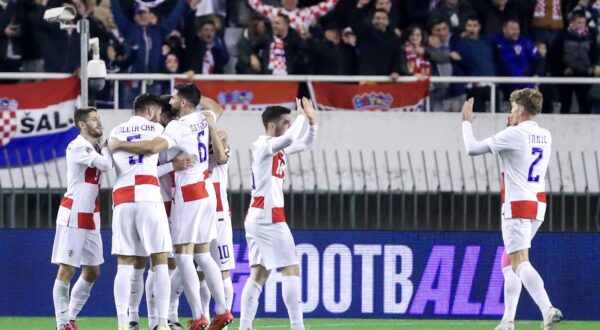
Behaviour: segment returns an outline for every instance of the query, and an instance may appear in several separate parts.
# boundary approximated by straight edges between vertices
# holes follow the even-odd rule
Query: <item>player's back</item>
[[[246,219],[262,223],[272,223],[285,221],[283,187],[283,183],[285,176],[285,168],[286,164],[285,153],[281,150],[273,153],[269,141],[270,137],[266,136],[261,136],[252,144],[252,189],[251,193],[252,199],[248,214]]]
[[[130,153],[125,151],[120,150],[113,153],[113,160],[117,175],[117,179],[113,188],[114,205],[127,202],[144,201],[162,201],[157,175],[158,154],[140,155]],[[123,141],[142,141],[151,140],[162,134],[163,128],[160,124],[149,121],[142,117],[138,116],[132,116],[130,120],[115,127],[111,132],[111,138],[116,138]]]
[[[217,218],[220,219],[224,218],[223,211],[228,213],[230,209],[227,197],[228,175],[228,163],[222,164],[218,164],[214,158],[215,157],[210,157],[209,162],[209,167],[210,179],[213,183],[215,189],[217,201]]]
[[[170,122],[165,129],[163,136],[169,140],[170,150],[174,149],[176,153],[181,152],[185,156],[194,156],[197,160],[196,164],[192,167],[182,171],[178,171],[176,177],[176,186],[181,187],[208,179],[208,159],[209,131],[208,124],[204,115],[198,112],[194,112],[178,119]]]
[[[510,218],[514,217],[538,219],[543,221],[546,200],[545,193],[545,178],[550,160],[552,137],[549,131],[541,127],[535,121],[524,121],[517,126],[509,127],[490,139],[495,140],[491,146],[493,151],[498,151],[502,161],[502,199],[506,206],[511,206],[504,208],[504,216]],[[537,201],[544,204],[543,210],[537,206]],[[536,204],[536,212],[530,205]]]

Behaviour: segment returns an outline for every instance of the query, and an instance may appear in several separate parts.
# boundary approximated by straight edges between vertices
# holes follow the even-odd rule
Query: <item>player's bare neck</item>
[[[188,115],[194,112],[195,112],[195,108],[186,107],[182,107],[181,111],[180,116],[181,117]]]
[[[80,132],[81,136],[88,141],[93,144],[97,144],[98,143],[100,138],[96,138],[84,132]]]

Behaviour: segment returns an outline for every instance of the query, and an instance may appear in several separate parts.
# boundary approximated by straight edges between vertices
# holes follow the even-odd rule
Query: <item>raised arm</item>
[[[325,0],[315,5],[302,9],[304,12],[304,10],[308,10],[311,16],[318,18],[324,16],[335,8],[339,0]]]
[[[109,141],[108,145],[111,151],[123,150],[124,151],[135,154],[153,154],[158,153],[168,148],[169,144],[165,138],[161,137],[157,137],[152,140],[142,141],[121,141],[115,138],[113,138]]]
[[[301,152],[310,148],[313,144],[316,138],[318,128],[317,123],[317,119],[316,112],[312,104],[312,101],[306,98],[303,98],[302,103],[304,112],[307,119],[309,123],[309,127],[303,137],[295,141],[288,147],[284,149],[286,154],[293,154]]]
[[[475,99],[471,98],[465,102],[461,113],[463,121],[462,126],[463,139],[465,146],[466,151],[469,156],[474,156],[492,152],[489,146],[486,142],[482,141],[477,141],[473,134],[471,122],[474,121],[475,117],[476,117],[473,113],[473,105]]]
[[[296,99],[297,109],[298,115],[294,122],[286,132],[282,135],[278,137],[273,138],[270,140],[271,150],[273,154],[288,147],[295,141],[299,138],[299,134],[300,134],[306,118],[299,99]]]
[[[216,116],[215,121],[216,121],[220,118],[223,113],[224,110],[221,105],[212,99],[208,98],[209,97],[202,96],[200,101],[200,105],[204,108],[212,112]]]
[[[272,19],[277,13],[277,8],[274,7],[269,5],[264,4],[262,1],[258,0],[248,0],[248,3],[250,7],[258,13],[270,19]]]
[[[210,139],[212,147],[213,154],[218,164],[225,164],[228,160],[228,156],[225,147],[221,138],[218,133],[215,120],[217,117],[210,114],[207,114],[206,117],[209,129]]]
[[[177,3],[165,20],[159,24],[163,37],[165,37],[174,30],[178,23],[180,23],[184,15],[187,5],[185,0],[177,0]]]

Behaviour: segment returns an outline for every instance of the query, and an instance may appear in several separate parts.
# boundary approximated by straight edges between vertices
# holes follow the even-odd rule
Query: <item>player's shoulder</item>
[[[83,148],[89,148],[93,149],[93,147],[92,143],[87,140],[80,135],[79,135],[69,143],[67,147],[67,151],[74,151]]]
[[[256,149],[257,148],[266,147],[270,138],[271,137],[267,136],[263,135],[264,136],[260,136],[252,143],[252,147]]]

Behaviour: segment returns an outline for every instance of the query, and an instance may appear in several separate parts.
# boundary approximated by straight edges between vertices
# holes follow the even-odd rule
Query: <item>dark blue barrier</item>
[[[352,231],[294,231],[303,265],[303,301],[307,317],[442,318],[496,319],[503,313],[502,294],[503,281],[499,261],[502,250],[500,233],[392,232]],[[600,234],[551,234],[539,233],[534,240],[530,258],[544,279],[551,300],[570,320],[600,320]],[[50,261],[54,230],[2,230],[0,234],[0,272],[1,276],[0,315],[53,316],[51,291],[57,268]],[[102,273],[82,314],[88,316],[115,316],[112,284],[116,268],[116,260],[110,253],[110,231],[103,231],[106,264],[102,265]],[[280,296],[280,274],[274,272],[264,289],[259,310],[259,316],[274,317],[287,317],[286,311]],[[235,231],[234,236],[237,269],[233,276],[235,295],[233,312],[239,312],[239,296],[249,272],[245,240],[242,231]],[[516,316],[520,319],[540,319],[539,311],[524,289]],[[183,316],[189,315],[189,309],[183,298],[180,311]],[[142,303],[141,313],[145,314],[145,302]]]

